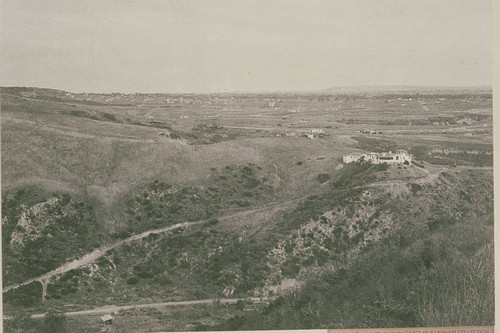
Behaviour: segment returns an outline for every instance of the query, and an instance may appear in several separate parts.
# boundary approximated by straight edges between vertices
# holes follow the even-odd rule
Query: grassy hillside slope
[[[493,325],[493,288],[494,278],[492,262],[493,258],[493,211],[491,201],[491,175],[471,172],[442,173],[438,183],[421,187],[409,186],[407,193],[390,199],[378,206],[377,217],[368,219],[368,225],[380,222],[386,214],[392,216],[393,223],[390,230],[376,242],[366,242],[366,231],[364,246],[360,247],[357,255],[349,255],[344,249],[343,256],[326,256],[333,263],[314,275],[310,274],[302,288],[290,290],[262,310],[256,310],[251,313],[234,317],[222,325],[208,327],[212,329],[232,330],[236,329],[309,328],[400,327],[423,326],[459,326]],[[285,251],[290,258],[281,261],[286,264],[280,268],[283,275],[288,275],[286,262],[300,262],[301,255],[297,248],[305,245],[296,238]],[[308,242],[325,244],[326,237],[316,235]],[[316,254],[316,266],[323,256]],[[345,239],[351,241],[357,238],[352,236]]]
[[[425,235],[420,235],[402,246],[401,237],[405,237],[404,232],[400,232],[387,239],[382,243],[367,249],[348,267],[326,272],[309,280],[301,290],[289,293],[279,298],[264,309],[240,316],[234,317],[224,324],[209,328],[227,330],[267,329],[389,327],[411,327],[472,326],[493,325],[494,302],[492,294],[494,278],[493,268],[489,263],[493,262],[492,216],[486,218],[459,222],[452,226],[446,226]]]
[[[141,330],[146,323],[156,330],[384,327],[399,326],[490,325],[493,312],[492,230],[493,194],[491,168],[492,152],[490,127],[491,101],[487,96],[353,96],[281,96],[275,107],[267,107],[276,96],[202,96],[69,94],[61,91],[27,88],[2,89],[2,234],[4,287],[38,276],[108,244],[119,244],[71,270],[48,279],[44,303],[41,285],[38,281],[4,293],[4,310],[9,314],[42,313],[53,307],[69,311],[109,305],[130,305],[156,302],[212,299],[210,306],[126,310],[115,315],[116,327],[123,331]],[[342,153],[393,150],[405,146],[416,158],[414,166],[360,163],[342,164]],[[100,324],[95,316],[67,319],[73,330],[96,332]],[[227,306],[216,301],[222,298],[277,297],[268,304],[245,301]],[[201,222],[135,238],[128,238],[143,232],[191,221]],[[456,110],[452,124],[430,120],[451,110]],[[315,127],[325,130],[319,139],[309,140],[302,135]],[[377,123],[385,134],[370,135],[359,132]],[[25,331],[37,331],[37,321],[24,325]],[[409,108],[401,109],[402,97]]]

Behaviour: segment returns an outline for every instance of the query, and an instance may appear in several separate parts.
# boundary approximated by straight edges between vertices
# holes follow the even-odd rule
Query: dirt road
[[[119,306],[113,305],[96,308],[88,310],[65,312],[66,316],[90,315],[101,314],[109,314],[123,310],[149,308],[159,308],[173,306],[183,306],[203,304],[212,304],[216,302],[223,304],[233,304],[239,301],[249,301],[254,303],[271,301],[276,298],[262,298],[250,297],[248,298],[214,299],[216,298],[200,300],[177,301],[154,303],[123,305]],[[30,317],[34,319],[43,318],[45,314],[34,314]]]
[[[427,174],[426,176],[407,181],[405,180],[391,180],[375,182],[373,183],[356,187],[356,188],[377,187],[390,186],[395,185],[408,184],[413,183],[421,185],[432,184],[438,179],[442,172],[446,172],[452,170],[460,170],[483,171],[493,171],[493,167],[485,167],[463,166],[459,166],[451,168],[435,165],[427,164],[428,166],[437,167],[441,167],[441,168],[433,172],[423,169]]]
[[[131,236],[125,239],[121,240],[115,242],[97,249],[76,260],[66,263],[55,269],[40,276],[30,279],[18,284],[8,286],[3,289],[3,293],[37,281],[41,282],[49,280],[52,277],[89,264],[103,256],[112,249],[127,243],[145,238],[152,234],[162,233],[176,229],[187,227],[208,222],[210,220],[208,219],[189,222],[184,222],[161,228],[149,230],[136,235]],[[259,208],[251,209],[220,217],[219,220],[223,220],[256,212],[276,207],[277,206],[290,204],[304,198],[305,197],[301,197],[290,200],[272,203]]]
[[[104,255],[108,251],[125,243],[142,239],[152,234],[161,233],[184,227],[203,223],[209,220],[201,220],[194,222],[185,222],[162,228],[150,230],[144,232],[113,243],[95,250],[78,259],[67,263],[45,274],[25,281],[19,284],[9,286],[4,288],[3,291],[4,292],[29,284],[36,281],[41,281],[50,279],[53,276],[64,273],[69,271],[86,265],[96,260]]]

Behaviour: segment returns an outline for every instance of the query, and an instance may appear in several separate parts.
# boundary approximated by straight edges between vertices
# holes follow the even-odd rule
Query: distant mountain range
[[[468,92],[472,91],[479,92],[492,92],[492,86],[466,86],[462,87],[444,86],[337,86],[335,87],[331,87],[321,91],[323,93],[365,93],[370,92],[374,93],[379,92],[445,92]]]

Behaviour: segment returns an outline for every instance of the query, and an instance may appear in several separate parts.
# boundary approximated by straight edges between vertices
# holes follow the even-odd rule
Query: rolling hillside
[[[43,313],[55,307],[65,312],[88,311],[67,319],[70,330],[94,332],[100,324],[92,308],[114,305],[127,309],[114,314],[116,329],[133,332],[146,323],[154,330],[387,327],[461,325],[490,325],[493,319],[492,286],[493,202],[491,126],[491,102],[488,96],[474,92],[446,97],[404,95],[407,110],[390,105],[392,96],[344,95],[246,95],[78,94],[35,88],[2,88],[2,227],[4,304],[5,314],[24,314],[23,331],[36,331]],[[414,155],[414,165],[342,163],[342,153],[393,150],[403,146]],[[385,129],[378,136],[362,134],[374,122]],[[172,312],[167,305],[146,309],[147,304],[174,304],[184,304]],[[320,137],[309,140],[304,134],[321,127]],[[6,322],[6,331],[12,331],[20,316]],[[453,116],[445,123],[446,112],[453,109]]]

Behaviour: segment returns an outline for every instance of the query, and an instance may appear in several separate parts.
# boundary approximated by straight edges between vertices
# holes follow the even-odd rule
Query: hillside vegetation
[[[8,285],[35,277],[47,272],[70,260],[85,254],[101,244],[107,239],[95,217],[94,209],[95,203],[83,198],[74,197],[68,194],[55,193],[49,194],[38,188],[32,187],[3,194],[2,204],[2,240],[3,262],[3,285]]]
[[[365,327],[410,325],[415,326],[453,323],[460,312],[461,323],[469,325],[490,320],[492,303],[486,294],[493,283],[491,267],[486,264],[492,255],[491,240],[492,220],[491,185],[485,172],[442,172],[434,183],[426,185],[410,183],[392,187],[352,189],[357,186],[370,184],[391,170],[387,166],[355,163],[343,168],[322,193],[306,198],[292,210],[281,215],[279,222],[265,233],[243,234],[224,228],[216,217],[196,207],[216,207],[219,199],[241,194],[253,189],[258,194],[242,196],[250,200],[263,195],[254,181],[242,176],[247,175],[258,178],[259,166],[230,167],[212,171],[214,183],[222,182],[224,191],[213,198],[193,189],[180,191],[160,182],[155,182],[131,195],[131,201],[148,199],[147,208],[139,201],[132,216],[141,216],[139,228],[148,223],[157,228],[159,219],[154,213],[156,209],[171,209],[161,202],[166,195],[169,203],[176,203],[175,195],[182,193],[181,208],[170,217],[175,220],[175,214],[189,214],[193,218],[208,218],[205,224],[149,237],[112,250],[90,266],[71,271],[52,280],[47,288],[47,300],[54,305],[66,303],[75,298],[88,306],[138,302],[145,297],[152,301],[276,295],[281,296],[267,307],[231,319],[225,324],[209,327],[198,323],[198,329],[248,329],[294,327],[354,327],[360,323]],[[27,295],[41,293],[40,288],[32,284],[6,294],[5,301],[13,306],[30,300],[40,306],[40,300]],[[468,287],[478,303],[473,306],[465,306],[459,296]],[[444,310],[448,297],[456,297],[455,303],[462,308]],[[298,312],[293,321],[281,322],[283,313]],[[463,272],[447,280],[443,274],[447,271]],[[231,207],[240,208],[238,201],[222,200]],[[346,309],[350,316],[346,318],[343,311],[331,312],[332,308]]]
[[[30,314],[88,310],[96,307],[149,305],[163,302],[202,301],[206,303],[174,307],[130,308],[113,314],[115,329],[126,332],[149,328],[153,330],[274,329],[490,325],[493,319],[493,205],[491,123],[491,96],[487,94],[375,94],[306,95],[302,94],[76,94],[40,88],[2,88],[2,237],[4,289],[35,279],[34,282],[3,292],[4,312],[14,319],[5,322],[5,331],[37,332],[43,327],[41,319],[28,320]],[[392,151],[405,147],[413,156],[414,165],[342,163],[342,153]],[[96,313],[66,318],[68,331],[96,332],[103,327]],[[35,278],[63,266],[42,283]],[[305,134],[322,132],[318,138],[308,139]],[[229,305],[220,299],[243,298]],[[376,125],[375,134],[365,130]]]
[[[323,216],[300,229],[280,246],[281,274],[285,277],[295,277],[304,266],[304,250],[310,249],[306,258],[314,267],[325,266],[318,274],[309,274],[311,267],[305,273],[309,277],[300,289],[291,289],[265,308],[252,313],[234,317],[224,324],[209,328],[226,330],[243,329],[388,327],[429,326],[456,326],[493,325],[493,289],[494,275],[491,263],[493,259],[493,221],[491,199],[491,186],[483,174],[463,173],[454,175],[443,173],[438,184],[422,187],[382,203],[370,219],[362,218],[361,230],[373,230],[377,224],[386,224],[376,242],[364,232],[356,230],[343,234],[342,229],[326,228],[322,226],[332,223],[330,218]],[[328,243],[332,238],[339,256],[330,252]],[[358,253],[345,251],[358,241]],[[464,184],[469,188],[468,194],[463,191]],[[355,226],[355,219],[350,219],[350,223]],[[436,197],[429,200],[433,192]]]
[[[447,225],[428,234],[412,235],[418,237],[409,241],[403,231],[394,234],[381,243],[366,249],[359,257],[347,267],[328,271],[307,281],[303,288],[280,297],[264,309],[230,319],[227,323],[209,328],[222,330],[259,329],[390,327],[424,326],[428,327],[494,325],[493,291],[494,273],[490,264],[493,259],[492,216],[484,220],[460,221],[453,225]]]

